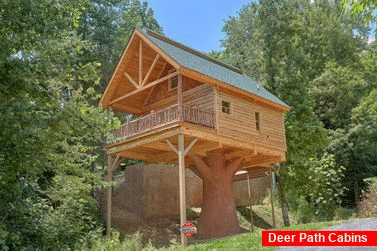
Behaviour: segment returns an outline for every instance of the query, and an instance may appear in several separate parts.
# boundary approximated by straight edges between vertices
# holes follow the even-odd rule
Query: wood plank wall
[[[192,107],[200,109],[204,111],[210,112],[214,112],[215,95],[213,87],[208,85],[202,85],[200,86],[190,90],[183,93],[183,105]]]
[[[206,85],[201,85],[189,90],[184,90],[183,95],[183,105],[194,107],[210,112],[214,112],[214,100],[215,96],[213,87]],[[148,114],[152,110],[156,111],[164,109],[172,105],[177,103],[177,99],[176,92],[172,92],[173,95],[165,95],[164,99],[163,99],[158,102],[153,103],[153,104],[146,107],[147,112],[145,113]]]
[[[218,117],[218,134],[229,136],[244,140],[251,141],[251,142],[261,144],[283,150],[286,150],[283,114],[265,108],[252,103],[219,91],[217,91],[217,96],[216,98],[218,110],[217,119]],[[231,107],[230,110],[230,114],[222,113],[222,100],[229,102]],[[260,112],[260,130],[256,130],[255,112]]]

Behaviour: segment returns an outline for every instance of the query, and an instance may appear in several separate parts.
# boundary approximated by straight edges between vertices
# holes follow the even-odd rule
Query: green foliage
[[[115,230],[112,230],[112,234],[111,238],[105,237],[102,238],[96,241],[96,242],[91,249],[91,250],[96,251],[119,250],[119,251],[128,250],[137,251],[142,250],[146,251],[151,250],[156,250],[152,245],[150,242],[146,245],[143,246],[142,241],[142,235],[138,232],[135,233],[131,235],[125,237],[124,240],[121,240],[119,232]]]
[[[310,95],[314,98],[315,102],[314,110],[324,124],[326,128],[331,129],[344,128],[351,123],[351,111],[358,103],[365,93],[366,85],[361,73],[351,68],[340,67],[334,62],[329,62],[326,66],[325,70],[322,74],[312,81],[310,89]]]
[[[372,179],[367,180],[369,184],[369,188],[367,192],[363,194],[362,200],[360,202],[358,206],[358,215],[361,217],[368,218],[377,217],[377,178],[375,177]]]
[[[0,115],[0,250],[82,250],[91,248],[101,236],[103,230],[96,216],[95,203],[92,197],[93,187],[103,185],[102,170],[105,165],[103,146],[104,138],[119,121],[109,112],[97,106],[104,75],[101,68],[107,55],[105,48],[110,51],[120,40],[122,35],[110,33],[118,28],[119,20],[126,22],[131,21],[124,18],[132,6],[126,1],[97,1],[93,0],[65,1],[9,1],[5,0],[0,2]],[[143,9],[136,14],[144,13],[150,18],[146,22],[153,21],[153,14],[145,3],[132,7]],[[130,33],[130,29],[122,29],[123,34]],[[110,25],[115,25],[112,30],[105,30]],[[106,13],[116,13],[109,17]]]
[[[78,28],[78,34],[82,36],[85,40],[90,41],[96,46],[88,51],[91,60],[95,60],[99,62],[101,66],[100,70],[101,82],[100,86],[96,89],[99,93],[103,92],[123,50],[132,32],[135,27],[142,28],[147,28],[162,33],[163,29],[154,17],[153,9],[149,8],[146,1],[135,0],[131,1],[121,0],[88,0],[85,6],[85,10],[81,16]]]
[[[310,222],[313,218],[324,219],[332,219],[335,215],[335,210],[340,205],[343,188],[341,181],[344,171],[344,167],[335,167],[335,159],[333,155],[326,153],[324,153],[320,159],[314,158],[309,159],[309,161],[305,163],[303,168],[299,174],[297,171],[288,171],[285,180],[288,184],[290,198],[295,200],[293,208],[298,210],[299,218],[302,222]]]
[[[373,12],[377,7],[377,1],[375,0],[358,0],[360,1],[352,0],[342,0],[341,2],[342,8],[343,6],[344,11],[349,11],[351,15],[364,14],[365,16],[365,22],[368,23],[373,17]]]
[[[343,182],[349,189],[346,193],[345,201],[349,201],[354,204],[356,200],[355,196],[359,194],[361,189],[365,189],[368,185],[363,181],[365,178],[377,176],[377,159],[375,153],[377,150],[377,132],[376,128],[377,122],[377,108],[376,104],[377,100],[377,89],[373,89],[370,94],[363,98],[357,107],[353,109],[351,119],[352,123],[347,128],[343,130],[338,129],[334,134],[334,139],[331,147],[334,152],[337,161],[337,165],[342,165],[346,167],[345,178],[344,176]]]

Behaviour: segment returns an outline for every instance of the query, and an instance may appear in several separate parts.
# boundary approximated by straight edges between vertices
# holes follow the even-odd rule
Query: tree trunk
[[[240,167],[241,158],[226,163],[224,151],[218,150],[209,154],[207,158],[203,159],[201,157],[197,156],[192,157],[191,159],[195,166],[196,170],[195,170],[203,180],[203,204],[198,227],[198,239],[204,239],[219,238],[224,236],[236,234],[240,232],[240,228],[237,216],[236,208],[234,199],[232,179],[233,175]]]
[[[276,177],[278,177],[278,188],[281,205],[282,215],[284,226],[290,226],[289,216],[288,213],[288,209],[285,196],[284,187],[284,181],[282,176],[280,175]]]

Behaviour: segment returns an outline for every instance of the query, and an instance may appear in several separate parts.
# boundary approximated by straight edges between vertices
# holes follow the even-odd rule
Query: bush
[[[370,184],[369,186],[369,190],[367,193],[363,193],[362,199],[358,206],[358,216],[361,217],[366,218],[377,217],[377,178],[376,178],[366,181]]]
[[[351,218],[355,216],[356,211],[355,209],[345,208],[340,207],[335,210],[335,216],[333,220],[346,220]]]
[[[112,229],[112,234],[111,238],[106,237],[100,238],[91,249],[91,250],[96,251],[105,251],[110,250],[114,251],[114,250],[118,251],[128,250],[133,251],[137,251],[141,250],[148,251],[156,250],[150,242],[147,245],[143,246],[142,241],[142,234],[138,232],[135,233],[131,235],[125,237],[125,238],[122,242],[120,238],[120,233],[114,229]]]

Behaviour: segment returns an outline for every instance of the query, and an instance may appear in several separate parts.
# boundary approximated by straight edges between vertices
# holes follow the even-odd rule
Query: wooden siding
[[[198,82],[187,78],[183,78],[183,105],[192,107],[200,109],[204,111],[210,112],[214,112],[214,100],[215,96],[214,92],[214,88],[208,85],[201,84]],[[175,90],[168,92],[168,82],[166,81],[155,87],[150,96],[150,100],[154,100],[146,102],[148,105],[144,108],[146,112],[144,115],[148,114],[152,110],[157,111],[173,105],[177,103],[177,91]]]
[[[213,87],[212,87],[208,85],[202,85],[187,91],[183,93],[183,105],[188,106],[209,112],[214,112],[214,105],[215,95]]]
[[[217,95],[216,99],[217,105],[217,126],[218,134],[233,137],[239,139],[250,141],[250,142],[264,145],[283,150],[286,150],[285,138],[283,113],[274,111],[230,95],[220,91],[216,91]],[[222,100],[230,102],[230,114],[223,113],[222,110]],[[260,112],[260,130],[256,130],[255,112]]]

